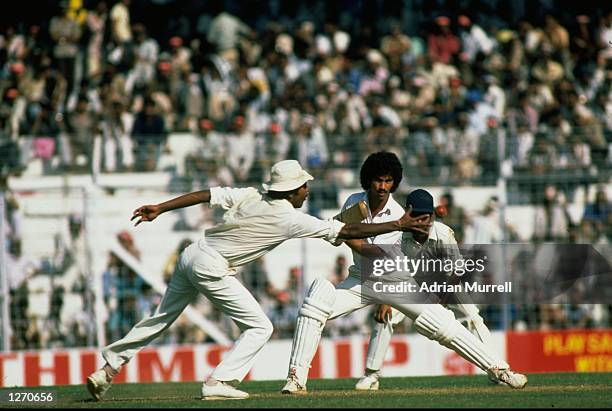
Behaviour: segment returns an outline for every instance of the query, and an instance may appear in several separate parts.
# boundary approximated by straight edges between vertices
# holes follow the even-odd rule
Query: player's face
[[[416,241],[423,243],[428,239],[429,235],[421,232],[409,230],[413,233],[413,235]],[[411,217],[415,217],[423,215],[427,215],[429,216],[429,220],[430,226],[429,230],[430,232],[432,226],[435,219],[435,213],[428,213],[424,214],[416,213],[411,213]]]
[[[386,200],[389,195],[394,183],[394,178],[390,175],[381,175],[383,176],[378,176],[373,179],[369,188],[370,194],[382,201]]]
[[[307,183],[306,183],[298,189],[292,196],[289,200],[295,208],[301,208],[309,193],[309,188]]]

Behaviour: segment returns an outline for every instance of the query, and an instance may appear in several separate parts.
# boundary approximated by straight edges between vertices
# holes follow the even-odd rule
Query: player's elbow
[[[345,242],[348,247],[353,251],[359,254],[361,254],[362,244],[363,246],[363,240],[358,240],[352,239],[354,240],[348,240]]]

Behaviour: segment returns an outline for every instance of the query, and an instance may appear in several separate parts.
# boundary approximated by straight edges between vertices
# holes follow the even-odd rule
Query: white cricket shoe
[[[111,386],[112,381],[107,379],[107,375],[103,368],[89,375],[87,379],[87,388],[92,396],[96,401],[100,401]]]
[[[377,372],[375,373],[367,374],[358,381],[355,386],[355,390],[363,390],[365,391],[370,390],[374,391],[379,389],[379,376]]]
[[[491,380],[496,382],[500,382],[505,384],[515,389],[520,389],[524,388],[528,381],[527,377],[522,374],[514,372],[508,368],[504,369],[500,369],[495,367],[490,369],[488,373]]]
[[[301,385],[298,381],[298,378],[293,371],[288,378],[286,383],[284,387],[282,388],[281,393],[284,394],[296,394],[298,395],[307,394],[307,389],[305,385]]]
[[[216,385],[206,385],[206,382],[202,386],[202,400],[214,400],[237,399],[245,399],[249,397],[249,394],[243,391],[239,390],[228,384],[224,382],[219,381]]]

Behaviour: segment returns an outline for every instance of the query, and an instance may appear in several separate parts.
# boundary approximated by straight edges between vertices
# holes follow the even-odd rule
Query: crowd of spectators
[[[186,174],[200,183],[215,179],[230,184],[259,183],[271,163],[286,158],[295,158],[324,181],[342,179],[339,169],[356,170],[366,153],[383,149],[397,152],[412,179],[447,183],[494,182],[500,166],[500,141],[516,171],[545,176],[560,170],[579,171],[591,177],[609,169],[612,122],[612,12],[600,10],[568,17],[550,5],[534,16],[518,15],[508,20],[464,7],[430,9],[415,25],[387,11],[376,24],[368,25],[357,12],[347,21],[346,10],[336,19],[323,20],[299,7],[288,16],[275,1],[261,3],[273,16],[257,18],[253,28],[220,4],[203,9],[196,21],[175,11],[170,17],[175,23],[173,35],[160,35],[153,18],[138,12],[129,0],[89,3],[63,0],[49,21],[31,25],[9,24],[0,32],[0,152],[3,173],[21,173],[33,157],[41,160],[43,173],[82,172],[98,167],[103,171],[152,171],[164,166],[159,158],[168,152],[167,140],[170,133],[185,132],[199,136],[199,143],[187,156]]]

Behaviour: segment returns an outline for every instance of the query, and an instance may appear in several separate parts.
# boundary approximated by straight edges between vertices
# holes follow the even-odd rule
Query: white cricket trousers
[[[447,311],[437,304],[413,303],[400,303],[389,301],[385,303],[390,305],[403,315],[413,320],[417,320],[421,315],[425,314],[424,327],[418,332],[443,345],[450,348],[482,369],[486,371],[493,367],[502,369],[510,367],[496,352],[486,346],[452,317],[452,321],[445,313]],[[295,376],[301,385],[306,386],[308,372],[321,336],[321,332],[325,323],[318,320],[313,321],[319,325],[311,326],[312,322],[300,322],[301,314],[294,337],[289,367],[288,376]],[[361,280],[354,276],[350,276],[335,287],[335,298],[332,304],[331,311],[327,321],[373,304],[380,304],[384,302],[372,296],[372,292],[363,294]],[[379,356],[372,355],[369,359],[368,368],[373,367],[384,360],[384,353],[380,350]],[[435,337],[442,333],[448,333],[447,328],[454,334],[446,344]],[[395,322],[401,320],[402,316],[396,315]],[[390,339],[392,333],[388,332],[384,337]],[[378,341],[383,345],[389,341]]]
[[[213,303],[214,307],[230,317],[242,332],[235,344],[212,373],[211,377],[219,381],[238,382],[242,381],[251,368],[259,352],[272,335],[273,326],[254,297],[233,275],[226,260],[201,240],[189,246],[181,253],[178,264],[165,293],[154,314],[138,322],[125,337],[105,347],[102,352],[103,357],[113,369],[117,370],[170,326],[199,292],[203,294]]]
[[[366,294],[362,292],[362,286],[361,279],[355,276],[349,276],[336,286],[336,298],[333,305],[332,313],[328,319],[331,320],[362,308],[376,304],[381,304],[381,301],[376,301]],[[413,319],[417,317],[427,308],[427,304],[397,304],[392,306],[397,310],[402,312],[404,316],[407,316]]]

